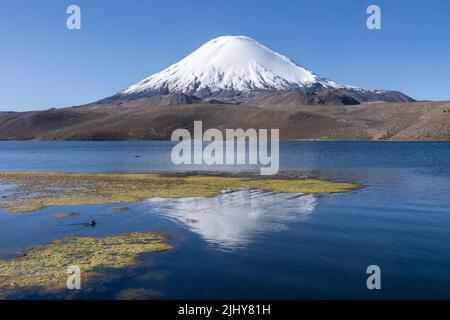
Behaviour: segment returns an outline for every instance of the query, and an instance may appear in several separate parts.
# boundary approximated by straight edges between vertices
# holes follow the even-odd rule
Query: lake
[[[347,193],[303,196],[248,190],[223,194],[215,198],[150,199],[137,203],[125,203],[131,210],[120,213],[111,213],[111,204],[48,208],[38,212],[10,214],[0,210],[0,258],[9,259],[31,246],[70,236],[102,236],[126,232],[155,230],[166,232],[174,249],[166,252],[142,255],[135,267],[111,271],[108,278],[94,281],[91,289],[78,291],[76,299],[117,299],[127,289],[147,289],[148,298],[163,299],[350,299],[450,299],[450,142],[312,142],[288,141],[280,143],[280,171],[295,175],[361,183],[363,188]],[[121,172],[200,171],[257,171],[255,167],[173,166],[170,159],[173,142],[0,142],[0,171]],[[381,269],[381,290],[368,290],[366,286],[366,268],[377,264]],[[68,211],[80,212],[81,216],[55,220],[51,215]],[[94,219],[99,223],[93,228],[82,223]],[[10,191],[0,184],[0,198]]]

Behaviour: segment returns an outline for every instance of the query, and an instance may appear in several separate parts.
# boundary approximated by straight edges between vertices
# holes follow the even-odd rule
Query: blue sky
[[[184,1],[142,1],[87,0],[75,1],[51,0],[31,1],[16,0],[12,1],[0,0],[0,111],[13,110],[18,111],[77,105],[94,101],[113,94],[133,83],[176,62],[210,39],[222,35],[247,35],[319,74],[337,82],[363,87],[399,90],[417,99],[443,100],[450,99],[450,1],[416,1],[412,0],[380,1],[351,0],[345,1],[256,0]],[[382,30],[367,30],[366,25],[366,8],[371,4],[378,4],[382,11]],[[80,5],[82,13],[82,30],[68,30],[66,26],[66,8],[72,4]]]

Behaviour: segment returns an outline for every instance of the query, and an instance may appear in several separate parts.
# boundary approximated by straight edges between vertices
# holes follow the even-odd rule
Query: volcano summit
[[[347,104],[356,104],[370,101],[405,102],[414,100],[401,93],[393,91],[365,89],[339,84],[321,76],[297,64],[290,59],[245,36],[221,36],[208,42],[182,60],[155,74],[132,85],[113,96],[105,99],[101,102],[110,102],[118,100],[131,100],[154,96],[185,95],[183,103],[214,98],[239,100],[263,94],[286,92],[300,92],[304,94],[332,94],[346,97]]]

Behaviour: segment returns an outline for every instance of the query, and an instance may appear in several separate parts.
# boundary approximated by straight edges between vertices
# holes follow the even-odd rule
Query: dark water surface
[[[450,142],[281,142],[280,147],[281,171],[304,172],[317,177],[361,183],[365,188],[345,194],[299,196],[255,191],[228,192],[214,199],[195,198],[179,199],[150,199],[140,203],[122,204],[131,207],[128,212],[111,212],[112,205],[100,205],[69,207],[52,207],[39,212],[10,215],[0,210],[0,258],[11,258],[28,246],[44,243],[70,235],[102,236],[130,231],[154,230],[167,232],[175,249],[169,252],[143,255],[135,268],[110,271],[110,281],[99,282],[93,291],[81,290],[77,298],[118,298],[121,290],[147,288],[148,298],[179,299],[247,298],[294,299],[325,298],[450,298]],[[169,142],[0,142],[0,171],[127,172],[190,170],[226,170],[221,167],[179,167],[171,165],[170,154],[173,144]],[[366,267],[380,265],[382,291],[369,291],[366,287]],[[82,216],[64,219],[54,219],[49,215],[68,211],[80,212]],[[95,218],[99,224],[88,228],[83,223]],[[8,188],[0,185],[0,197],[7,195]],[[249,170],[229,166],[227,170]]]

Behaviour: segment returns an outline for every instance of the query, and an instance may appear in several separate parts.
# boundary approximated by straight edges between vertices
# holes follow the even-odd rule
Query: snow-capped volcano
[[[319,85],[332,88],[342,87],[333,82],[320,77],[312,72],[298,65],[288,58],[264,46],[251,38],[244,36],[222,36],[208,42],[179,62],[170,66],[166,69],[147,78],[133,85],[120,93],[124,95],[145,93],[150,92],[163,94],[176,93],[212,95],[228,92],[241,93],[247,93],[257,91],[283,91]]]
[[[330,92],[348,96],[356,103],[360,102],[380,100],[387,101],[406,101],[411,98],[397,92],[377,90],[368,90],[340,84],[319,76],[306,68],[300,66],[288,58],[245,36],[221,36],[208,42],[180,61],[159,72],[144,79],[111,97],[102,100],[102,102],[108,102],[120,99],[130,100],[146,97],[172,95],[181,94],[183,102],[203,99],[209,97],[248,97],[263,92],[267,93],[297,91],[305,93]]]

